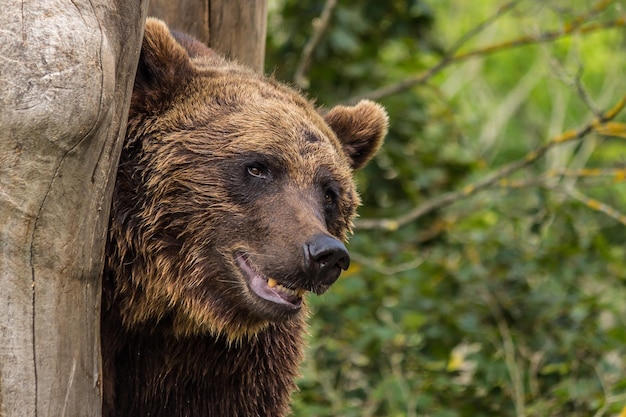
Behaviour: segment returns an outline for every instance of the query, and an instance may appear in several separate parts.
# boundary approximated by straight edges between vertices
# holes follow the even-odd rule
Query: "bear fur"
[[[112,204],[103,285],[101,328],[103,367],[103,413],[104,417],[261,416],[283,416],[289,413],[289,400],[302,356],[306,314],[305,292],[323,293],[350,264],[343,243],[349,233],[359,200],[352,178],[353,169],[362,167],[379,149],[387,129],[387,115],[380,105],[364,100],[355,106],[336,106],[323,116],[296,91],[226,60],[195,39],[171,30],[160,20],[148,19],[132,97],[125,141],[120,160]]]

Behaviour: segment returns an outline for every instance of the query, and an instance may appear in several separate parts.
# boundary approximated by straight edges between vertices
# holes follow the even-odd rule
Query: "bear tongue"
[[[236,258],[241,269],[246,276],[250,290],[260,297],[268,301],[294,309],[300,309],[304,290],[292,290],[280,284],[275,279],[266,277],[255,270],[245,255],[239,255]]]
[[[278,284],[276,280],[269,278],[267,282],[263,277],[256,273],[249,282],[249,287],[255,294],[264,299],[275,303],[288,306],[294,308],[300,308],[302,300],[302,290],[293,290]]]

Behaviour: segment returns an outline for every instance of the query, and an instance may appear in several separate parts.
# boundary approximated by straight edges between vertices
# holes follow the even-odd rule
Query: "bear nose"
[[[314,236],[306,243],[304,248],[305,256],[305,266],[307,270],[316,280],[316,284],[325,288],[321,289],[321,293],[337,280],[342,270],[347,270],[350,264],[350,257],[348,252],[342,242],[335,238],[324,234],[319,234]]]

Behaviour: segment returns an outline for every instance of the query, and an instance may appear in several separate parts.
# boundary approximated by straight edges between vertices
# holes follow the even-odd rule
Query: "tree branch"
[[[309,69],[314,51],[328,27],[332,13],[337,4],[337,0],[327,0],[319,18],[314,19],[312,23],[313,27],[313,33],[307,42],[304,47],[294,74],[294,81],[297,86],[303,89],[309,88],[309,81],[306,75]]]
[[[606,204],[595,199],[589,197],[579,191],[575,189],[571,189],[566,193],[571,197],[576,200],[582,203],[593,210],[600,212],[612,218],[617,221],[626,226],[626,216],[614,208]]]
[[[511,180],[504,178],[499,180],[495,186],[505,189],[519,189],[535,187],[556,188],[549,185],[552,180],[563,178],[571,178],[575,179],[577,183],[584,179],[590,180],[591,179],[599,180],[604,179],[611,179],[615,182],[622,182],[626,181],[626,168],[610,168],[606,169],[596,168],[570,169],[552,169],[536,177],[524,180]]]
[[[446,193],[425,202],[399,217],[376,219],[363,219],[357,220],[355,227],[359,229],[372,229],[395,230],[435,210],[452,204],[484,190],[498,185],[501,180],[515,172],[533,163],[546,154],[548,150],[559,145],[582,139],[594,132],[603,132],[609,124],[607,123],[616,117],[626,105],[626,95],[624,95],[614,106],[577,130],[567,131],[553,138],[547,143],[530,152],[524,157],[508,164],[484,178],[472,184],[468,184],[460,190]]]
[[[575,34],[586,34],[594,32],[618,27],[622,27],[626,25],[626,17],[622,17],[608,21],[595,23],[582,27],[570,24],[566,25],[563,30],[550,31],[535,35],[524,36],[513,40],[498,43],[454,56],[454,61],[462,61],[472,57],[492,54],[503,50],[507,50],[526,45],[550,42]]]
[[[454,56],[462,46],[493,23],[500,17],[515,7],[521,0],[514,0],[501,7],[492,15],[465,33],[455,41],[451,47],[445,52],[441,60],[434,66],[418,75],[399,82],[350,99],[346,102],[353,105],[363,99],[377,100],[403,91],[415,85],[426,83],[431,78],[447,66],[455,61]]]
[[[471,58],[488,56],[495,53],[528,45],[550,42],[576,34],[586,34],[598,31],[626,26],[626,16],[603,22],[592,23],[583,26],[589,18],[607,8],[615,0],[600,0],[594,7],[587,12],[574,18],[560,30],[544,32],[536,35],[530,35],[482,47],[463,53],[456,53],[466,42],[475,36],[515,6],[519,1],[510,2],[503,6],[493,15],[460,37],[444,55],[439,62],[432,67],[421,73],[398,82],[349,99],[348,103],[353,104],[363,99],[379,100],[392,95],[403,92],[412,87],[424,83],[450,65],[462,62]]]
[[[416,269],[425,261],[428,256],[422,256],[411,261],[392,266],[387,266],[372,260],[365,256],[357,253],[351,252],[351,258],[357,263],[377,272],[382,275],[389,276],[394,276],[400,273]]]

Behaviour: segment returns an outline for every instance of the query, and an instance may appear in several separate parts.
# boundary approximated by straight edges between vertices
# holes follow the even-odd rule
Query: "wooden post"
[[[147,1],[107,0],[24,0],[3,2],[0,14],[0,191],[0,417],[26,417],[97,416],[101,414],[99,319],[101,275],[110,197],[122,140],[147,7]]]
[[[165,21],[170,27],[191,34],[218,52],[230,58],[261,72],[263,71],[267,24],[267,0],[181,0],[177,1],[165,0],[150,0],[149,15],[157,17]]]

